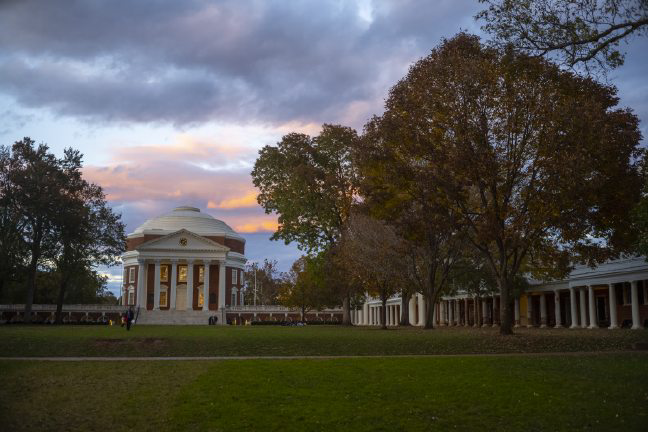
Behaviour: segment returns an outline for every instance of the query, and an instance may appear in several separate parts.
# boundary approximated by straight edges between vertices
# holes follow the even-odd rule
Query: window
[[[133,286],[130,286],[128,290],[128,304],[130,305],[134,305],[135,301],[135,295]]]
[[[129,281],[130,283],[134,283],[135,281],[135,267],[130,267],[129,270]]]
[[[204,291],[202,286],[201,286],[197,289],[199,289],[198,298],[198,302],[197,306],[199,307],[203,307],[204,301]]]
[[[198,282],[200,283],[204,282],[204,272],[205,266],[203,265],[204,266],[200,266],[198,272]]]
[[[178,281],[181,282],[187,282],[187,266],[185,265],[181,266],[178,266]]]
[[[160,295],[159,306],[162,307],[167,307],[168,305],[168,290],[166,286],[161,286],[160,289]]]
[[[237,269],[232,269],[232,284],[235,285],[237,284]]]
[[[160,268],[160,281],[163,282],[168,282],[169,274],[167,265],[162,265]]]
[[[236,293],[234,289],[232,292],[232,296],[231,305],[236,305]]]

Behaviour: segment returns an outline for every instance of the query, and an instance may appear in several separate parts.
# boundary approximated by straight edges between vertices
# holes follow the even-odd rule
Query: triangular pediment
[[[136,248],[139,251],[173,250],[184,251],[209,251],[228,252],[229,248],[207,238],[201,236],[185,229],[182,229],[175,232],[153,240],[144,243]]]

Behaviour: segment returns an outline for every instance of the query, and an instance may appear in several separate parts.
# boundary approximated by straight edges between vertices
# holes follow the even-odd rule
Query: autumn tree
[[[342,229],[349,216],[350,210],[356,196],[357,178],[356,170],[352,162],[351,153],[359,138],[355,130],[344,126],[324,124],[319,136],[311,137],[305,134],[293,133],[284,136],[276,146],[266,146],[261,149],[252,172],[253,183],[259,190],[257,200],[267,213],[277,213],[279,227],[271,238],[275,240],[283,240],[287,243],[295,241],[301,249],[313,254],[332,248],[340,237]],[[341,299],[344,307],[344,324],[350,324],[350,293],[345,293]]]
[[[379,220],[355,212],[348,222],[341,243],[340,249],[346,264],[345,277],[356,279],[365,289],[368,293],[380,299],[382,304],[381,318],[383,330],[387,328],[386,313],[386,304],[388,299],[400,291],[407,282],[405,275],[406,261],[405,243],[397,234],[394,228]]]
[[[327,295],[329,292],[330,285],[326,284],[326,278],[324,264],[322,260],[319,256],[303,256],[294,262],[289,271],[283,275],[281,282],[278,298],[281,305],[291,308],[295,308],[299,310],[301,315],[301,320],[304,321],[307,313],[313,310],[320,310],[330,304],[331,296]]]
[[[390,125],[383,145],[427,174],[421,180],[433,184],[438,196],[435,214],[449,214],[460,227],[469,244],[481,253],[498,286],[502,306],[500,310],[501,334],[512,333],[512,283],[521,273],[523,263],[538,271],[551,269],[553,275],[566,273],[572,261],[593,265],[628,250],[632,237],[626,216],[638,200],[641,183],[638,120],[630,110],[617,107],[616,89],[563,70],[543,59],[483,46],[476,36],[461,34],[435,48],[430,55],[413,65],[404,79],[391,89],[382,120]]]
[[[362,143],[355,157],[361,175],[360,192],[364,200],[363,205],[372,216],[387,221],[405,241],[404,255],[406,264],[402,270],[407,274],[407,283],[403,284],[402,299],[403,316],[400,323],[407,326],[409,318],[409,300],[417,291],[423,295],[426,306],[425,328],[433,329],[435,305],[448,286],[449,276],[466,246],[466,239],[451,209],[444,205],[442,194],[435,183],[436,179],[425,164],[400,150],[400,145],[414,145],[408,132],[403,133],[401,121],[388,113],[381,117],[374,117],[366,126]]]
[[[510,45],[532,56],[545,56],[571,68],[582,64],[589,72],[592,68],[605,71],[623,64],[625,55],[620,48],[620,42],[625,41],[634,36],[645,35],[648,28],[648,1],[642,0],[479,0],[488,6],[475,17],[484,21],[482,29],[493,36],[496,43],[501,47]]]

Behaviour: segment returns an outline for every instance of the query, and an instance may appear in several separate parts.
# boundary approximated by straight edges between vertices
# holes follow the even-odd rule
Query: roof
[[[206,213],[201,212],[198,208],[187,206],[182,206],[174,209],[170,212],[157,217],[151,218],[138,227],[129,237],[138,235],[149,234],[165,235],[173,233],[183,229],[202,236],[224,236],[237,239],[244,241],[244,239],[223,221],[217,219]]]

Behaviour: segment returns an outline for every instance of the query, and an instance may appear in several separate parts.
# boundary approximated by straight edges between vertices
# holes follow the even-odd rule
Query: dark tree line
[[[114,265],[125,248],[125,232],[121,217],[112,211],[100,186],[87,182],[82,175],[82,153],[68,147],[61,158],[56,157],[45,144],[37,144],[28,137],[10,146],[0,146],[0,298],[8,298],[10,294],[21,296],[25,304],[25,322],[31,322],[32,306],[38,290],[48,290],[40,298],[51,301],[54,290],[57,307],[57,321],[61,320],[61,308],[67,298],[96,300],[105,294],[105,280],[98,275],[96,269],[98,265]],[[5,292],[8,286],[16,288],[11,292]]]

